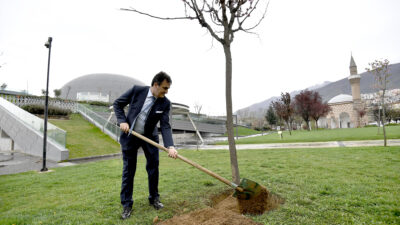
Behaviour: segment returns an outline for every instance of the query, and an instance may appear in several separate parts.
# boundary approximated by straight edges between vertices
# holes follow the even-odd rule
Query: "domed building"
[[[331,107],[331,111],[329,113],[326,117],[322,118],[318,121],[319,127],[332,128],[346,128],[361,127],[368,124],[368,116],[361,117],[359,112],[365,109],[365,102],[361,99],[360,86],[360,82],[361,76],[357,72],[357,67],[353,58],[351,55],[350,68],[350,76],[348,77],[351,87],[352,95],[342,94],[337,95],[328,101],[329,106]]]
[[[145,85],[144,83],[136,79],[126,76],[113,74],[101,73],[96,74],[91,74],[82,76],[72,80],[64,85],[61,89],[61,98],[66,99],[74,100],[91,101],[98,101],[109,102],[111,103],[117,98],[134,85]]]

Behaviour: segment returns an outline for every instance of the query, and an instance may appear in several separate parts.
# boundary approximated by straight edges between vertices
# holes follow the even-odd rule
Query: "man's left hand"
[[[171,145],[168,149],[168,156],[175,159],[177,158],[178,154],[177,150],[172,146]]]

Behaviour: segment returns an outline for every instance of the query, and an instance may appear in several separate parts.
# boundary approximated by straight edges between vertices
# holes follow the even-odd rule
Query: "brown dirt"
[[[213,204],[209,207],[185,214],[174,216],[173,218],[163,221],[159,221],[158,218],[153,222],[159,225],[174,225],[178,224],[193,225],[257,225],[257,223],[241,214],[241,213],[252,214],[261,214],[268,210],[272,210],[278,208],[279,204],[283,203],[283,199],[275,195],[271,194],[266,190],[252,200],[239,200],[231,196],[233,191],[222,193],[212,198]],[[264,201],[260,199],[265,198]]]
[[[266,211],[269,211],[275,209],[279,207],[279,205],[283,203],[283,199],[282,199],[275,195],[269,193],[269,192],[264,186],[261,191],[261,193],[249,200],[243,200],[237,199],[240,213],[245,214],[258,215],[262,214]]]

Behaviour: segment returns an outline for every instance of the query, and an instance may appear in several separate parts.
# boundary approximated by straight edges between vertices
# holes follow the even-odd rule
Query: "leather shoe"
[[[132,208],[130,207],[125,207],[124,206],[123,211],[121,215],[121,218],[124,220],[130,217],[132,210]]]
[[[151,205],[157,210],[164,208],[164,205],[160,202],[159,198],[155,198],[154,200],[149,202],[150,204]]]

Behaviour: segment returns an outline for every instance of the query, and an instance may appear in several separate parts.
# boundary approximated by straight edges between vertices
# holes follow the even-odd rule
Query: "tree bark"
[[[386,117],[385,114],[385,110],[384,97],[384,93],[383,91],[382,102],[382,124],[383,128],[384,142],[384,147],[388,146],[387,145],[386,133],[385,126]]]
[[[232,99],[232,58],[230,45],[226,43],[223,46],[225,55],[226,65],[226,104],[227,120],[226,124],[228,136],[228,140],[229,146],[230,156],[232,175],[232,179],[234,183],[239,184],[240,180],[239,170],[236,151],[236,147],[234,138],[233,125]]]

